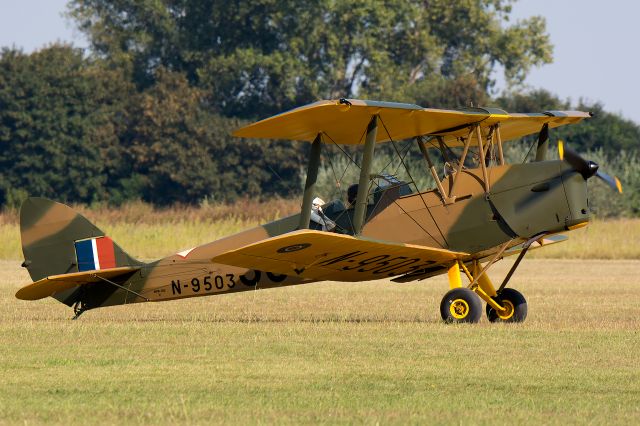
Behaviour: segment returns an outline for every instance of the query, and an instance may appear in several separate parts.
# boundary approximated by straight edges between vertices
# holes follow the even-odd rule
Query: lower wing
[[[351,282],[372,280],[407,274],[439,264],[448,264],[467,255],[465,253],[414,245],[375,241],[360,237],[310,230],[299,230],[254,243],[235,250],[228,251],[213,258],[213,262],[246,268],[266,271],[316,280],[346,281]]]

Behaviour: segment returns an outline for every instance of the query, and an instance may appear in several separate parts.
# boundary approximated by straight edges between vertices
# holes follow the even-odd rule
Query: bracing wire
[[[343,179],[346,172],[350,165],[351,164],[348,164],[340,179],[337,178],[337,175],[334,167],[333,162],[330,156],[327,157],[338,188],[341,188],[342,180]],[[355,228],[354,227],[351,218],[351,216],[347,213],[347,209],[346,208],[343,212],[338,215],[335,219],[335,221],[339,220],[346,213],[351,229]],[[342,199],[342,192],[340,189],[340,196]]]
[[[333,140],[330,135],[325,132],[322,133],[351,161],[358,169],[362,169],[353,158]],[[342,179],[343,179],[349,166],[345,170],[340,178],[338,180],[331,158],[328,158],[334,177],[338,186],[341,186]],[[394,200],[394,203],[409,217],[425,232],[432,238],[433,238],[429,233]],[[343,214],[347,214],[348,219],[351,227],[353,230],[353,224],[350,216],[347,212],[347,209],[346,211],[337,216],[336,220],[338,220]],[[409,151],[410,145],[409,141],[405,147],[406,149],[405,156]],[[383,168],[385,169],[392,164],[393,160],[392,160]],[[377,187],[379,188],[381,187],[375,181],[371,183]],[[360,141],[364,138],[366,132],[361,136]],[[400,163],[396,171],[400,168]],[[368,192],[370,192],[370,187]]]
[[[527,153],[523,159],[522,163],[524,164],[529,156],[532,150],[534,145],[535,145],[537,141],[534,139],[532,144],[531,144]]]
[[[400,158],[400,162],[394,173],[395,175],[402,165],[407,172],[407,173],[416,190],[420,195],[421,200],[429,213],[445,243],[448,245],[447,241],[421,194],[417,185],[404,161],[404,159],[410,150],[411,142],[410,140],[400,151],[395,142],[391,137],[389,132],[381,118],[381,121],[398,157]],[[437,241],[431,233],[426,229],[410,214],[395,200],[392,202],[426,234],[435,241]],[[323,133],[358,169],[361,169],[360,165],[338,144],[335,141],[328,133],[324,132]],[[330,158],[329,161],[337,184],[341,186],[341,181],[346,171],[346,169],[339,181],[334,167]],[[393,163],[393,158],[383,169],[383,170]],[[374,180],[372,184],[379,188],[381,188]],[[351,216],[347,215],[352,227]],[[361,137],[360,140],[364,138],[366,130]],[[337,220],[341,215],[346,213],[346,209],[345,212],[338,216]],[[402,151],[405,151],[403,155]]]
[[[411,141],[408,141],[406,145],[402,148],[401,152],[405,150],[403,158],[408,154],[411,143]],[[375,211],[380,204],[382,200],[382,196],[376,203],[371,211],[375,212]],[[392,174],[392,176],[397,176],[399,170],[401,166],[400,162]],[[388,166],[392,164],[393,160],[392,158],[386,166],[381,170],[381,173],[385,171]],[[380,187],[379,185],[376,186]]]
[[[324,135],[328,137],[335,146],[351,161],[356,167],[360,168],[360,167],[354,159],[341,147],[333,140],[330,135],[325,132],[323,132]],[[364,136],[365,132],[360,139],[361,141]]]

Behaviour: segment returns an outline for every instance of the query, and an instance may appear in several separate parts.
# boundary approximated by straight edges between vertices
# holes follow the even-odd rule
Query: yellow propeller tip
[[[620,180],[616,177],[614,177],[616,185],[617,188],[620,194],[624,193],[623,192],[622,186]]]
[[[564,149],[563,144],[564,144],[562,140],[558,140],[558,151],[559,157],[562,161],[564,158]]]

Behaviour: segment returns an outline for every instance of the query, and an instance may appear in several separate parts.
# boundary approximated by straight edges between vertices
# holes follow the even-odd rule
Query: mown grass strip
[[[529,318],[521,325],[481,324],[456,326],[440,323],[437,306],[448,287],[444,277],[401,286],[385,281],[370,283],[323,283],[238,294],[99,309],[85,313],[79,321],[71,321],[71,309],[51,299],[34,302],[17,301],[12,295],[29,277],[14,262],[0,261],[4,282],[0,290],[0,424],[32,423],[239,424],[514,424],[636,424],[640,422],[640,311],[640,286],[630,278],[640,272],[640,261],[525,260],[511,282],[529,300]],[[491,276],[496,280],[505,274],[512,261],[499,262]]]

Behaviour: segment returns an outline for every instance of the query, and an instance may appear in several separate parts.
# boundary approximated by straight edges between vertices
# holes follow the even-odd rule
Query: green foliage
[[[28,195],[41,195],[64,201],[118,205],[137,198],[157,205],[211,203],[242,197],[297,196],[301,191],[308,144],[232,138],[232,131],[248,122],[322,98],[355,97],[411,102],[427,106],[453,108],[472,104],[498,106],[510,111],[541,111],[574,107],[545,91],[516,92],[531,67],[550,62],[552,50],[542,17],[510,23],[511,0],[417,1],[394,0],[318,1],[269,0],[213,2],[194,0],[70,0],[67,13],[90,39],[91,49],[86,53],[67,45],[53,45],[29,55],[13,49],[2,49],[0,62],[0,206],[16,206]],[[595,117],[581,124],[552,131],[552,142],[562,137],[576,149],[606,159],[631,192],[622,202],[607,193],[593,198],[602,215],[639,213],[634,190],[640,128],[634,123],[607,112],[599,104],[589,105],[581,102],[574,108],[595,111]],[[326,150],[318,184],[325,198],[336,197],[357,179],[358,169],[334,149]],[[376,169],[411,181],[389,143],[377,148]],[[433,185],[414,143],[404,160],[420,190]],[[495,67],[501,66],[513,93],[491,100]],[[522,143],[529,147],[533,139],[528,137]]]
[[[604,111],[603,106],[598,103],[587,103],[580,101],[574,109],[593,112],[593,118],[586,120],[576,126],[568,126],[558,131],[558,136],[575,148],[584,151],[601,149],[610,154],[620,153],[621,151],[638,152],[640,140],[640,126],[632,121],[624,118],[619,115]]]
[[[81,50],[66,46],[53,46],[28,55],[14,49],[3,49],[0,55],[0,166],[3,176],[0,180],[0,203],[12,204],[18,191],[65,200],[75,200],[89,202],[104,196],[106,179],[105,170],[109,161],[103,161],[102,150],[117,140],[116,127],[117,94],[122,93],[111,85],[114,81],[108,78],[109,70],[98,68],[84,58]]]
[[[611,217],[637,217],[640,213],[640,159],[637,152],[633,153],[623,151],[615,155],[607,154],[601,149],[586,153],[585,157],[596,162],[600,165],[600,170],[608,174],[617,176],[621,181],[623,188],[623,194],[621,195],[595,177],[590,180],[588,186],[590,207],[596,216],[604,218]]]
[[[203,90],[189,85],[185,75],[159,68],[155,77],[156,83],[138,95],[132,103],[130,130],[124,143],[128,148],[125,154],[126,161],[131,165],[132,176],[120,181],[124,192],[138,189],[140,198],[157,204],[182,203],[196,203],[203,199],[229,201],[241,196],[261,196],[286,195],[292,191],[300,191],[297,186],[291,186],[291,182],[297,182],[302,153],[290,143],[259,140],[246,141],[231,137],[232,131],[245,123],[213,113],[207,107]]]
[[[204,197],[227,201],[238,196],[286,195],[293,190],[290,182],[297,182],[301,152],[290,144],[265,141],[241,141],[231,137],[230,132],[244,123],[212,113],[208,107],[202,90],[189,85],[184,75],[159,68],[156,72],[156,84],[138,93],[124,72],[84,58],[81,50],[55,45],[30,55],[8,49],[2,50],[0,65],[0,205],[16,206],[29,194],[62,200],[91,203],[106,200],[116,204],[133,199],[144,199],[159,204],[196,203]]]
[[[593,114],[592,118],[583,121],[577,125],[561,127],[551,131],[551,140],[562,139],[573,148],[582,152],[600,149],[608,153],[617,153],[623,150],[630,152],[638,152],[638,144],[640,140],[640,126],[632,121],[615,114],[605,111],[601,103],[590,103],[580,100],[575,106],[566,101],[562,101],[556,96],[545,90],[537,90],[526,93],[516,93],[498,98],[493,104],[508,111],[516,112],[538,112],[556,110],[572,110],[588,111]],[[531,137],[526,140],[530,142],[536,137]]]
[[[69,14],[88,37],[95,52],[118,65],[133,69],[136,83],[143,88],[155,82],[155,69],[162,67],[185,73],[191,84],[204,88],[210,93],[212,106],[227,115],[250,117],[267,115],[322,98],[352,97],[356,96],[404,101],[433,98],[434,89],[449,89],[447,82],[460,80],[473,83],[460,86],[468,91],[459,105],[465,105],[493,85],[492,72],[498,63],[504,67],[507,80],[513,83],[521,82],[531,66],[551,62],[551,47],[543,18],[536,17],[513,24],[508,23],[511,0],[480,0],[452,2],[445,0],[434,0],[426,3],[416,0],[361,0],[346,2],[327,0],[300,2],[289,0],[270,0],[211,2],[196,0],[121,0],[107,2],[103,0],[72,0],[69,7]]]
[[[558,97],[543,89],[526,92],[513,92],[504,94],[491,103],[490,106],[495,106],[511,112],[534,112],[556,110],[565,110],[570,108],[569,103],[561,101]]]
[[[134,175],[147,178],[143,185],[143,198],[156,203],[165,203],[171,201],[185,202],[198,199],[213,192],[216,188],[218,172],[216,162],[207,151],[207,142],[212,139],[210,133],[213,128],[209,123],[209,114],[199,106],[201,96],[198,90],[190,87],[181,75],[165,72],[160,69],[157,84],[140,94],[133,106],[130,147],[127,153]]]

